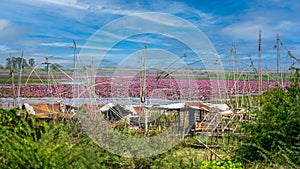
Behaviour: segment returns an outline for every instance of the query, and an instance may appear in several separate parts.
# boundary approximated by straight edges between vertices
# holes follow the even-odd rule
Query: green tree
[[[30,58],[28,61],[28,62],[30,66],[30,67],[34,67],[35,62],[34,58]]]
[[[12,68],[15,69],[17,68],[17,62],[15,57],[8,57],[10,58],[6,58],[6,62],[7,60],[6,64],[6,68],[9,69],[10,69],[11,64],[12,66]]]
[[[22,59],[21,57],[17,57],[16,60],[17,66],[18,64],[18,69],[21,69],[21,65]]]
[[[17,66],[18,64],[18,69],[21,69],[21,67],[24,68],[28,66],[28,65],[25,58],[19,57],[17,57],[16,60]]]

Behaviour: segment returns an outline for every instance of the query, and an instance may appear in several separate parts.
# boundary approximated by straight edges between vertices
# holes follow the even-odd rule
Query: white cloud
[[[10,20],[2,19],[0,19],[0,43],[5,43],[7,46],[7,43],[14,43],[22,39],[26,34],[30,32],[30,30],[26,27],[13,24]]]
[[[124,8],[120,7],[121,3],[119,2],[114,2],[96,1],[92,1],[86,0],[88,1],[68,0],[29,0],[27,1],[21,2],[24,3],[35,6],[39,6],[39,7],[43,8],[50,5],[53,7],[57,7],[55,8],[50,9],[66,16],[70,16],[74,15],[74,17],[79,17],[78,13],[79,13],[78,9],[79,10],[87,12],[101,13],[105,13],[115,15],[127,15],[139,12],[138,10],[133,10],[127,6]]]
[[[258,11],[257,14],[251,12],[247,14],[246,14],[242,17],[240,22],[234,23],[229,25],[225,27],[220,30],[221,35],[229,36],[235,40],[252,41],[257,40],[258,38],[258,33],[260,29],[262,32],[263,39],[269,40],[273,40],[276,35],[276,34],[280,34],[284,36],[294,36],[292,35],[298,32],[298,27],[300,26],[299,22],[295,22],[291,20],[277,20],[276,17],[268,14],[266,14],[263,16],[256,16],[262,14]]]
[[[9,20],[4,19],[0,19],[0,31],[2,31],[7,28],[10,24]]]
[[[85,45],[83,46],[79,45],[76,47],[80,48],[84,48],[86,50],[96,50],[100,52],[101,51],[105,51],[103,52],[110,51],[120,51],[125,49],[115,48],[111,48],[103,47],[100,45]]]
[[[120,40],[122,40],[124,37],[117,34],[118,33],[112,32],[101,30],[101,35],[99,38],[99,33],[98,33],[92,37],[92,40],[98,41],[102,41],[105,39],[102,39],[103,37],[108,38],[104,40],[110,39],[109,40],[109,41],[117,39]]]
[[[40,13],[41,12],[43,16],[45,13],[49,15],[56,15],[56,17],[64,17],[78,20],[82,20],[87,14],[90,6],[88,4],[80,2],[76,0],[29,0],[25,1],[18,1],[14,3],[19,4],[19,10],[26,9],[24,10],[32,9],[34,14],[36,12]],[[41,11],[39,12],[36,10],[34,9],[37,9]],[[38,16],[34,16],[35,18],[39,18]],[[29,12],[30,13],[26,15],[30,15],[31,13]],[[40,21],[38,22],[42,22],[44,21]],[[32,22],[36,20],[31,21]]]
[[[5,45],[0,45],[0,53],[14,52],[17,52],[13,50],[9,47]]]
[[[115,15],[128,15],[140,12],[140,11],[135,10],[121,9],[115,8],[111,8],[105,7],[107,8],[98,8],[98,12],[105,13],[107,13]]]
[[[5,45],[0,45],[0,50],[1,52],[5,52],[12,49],[10,49],[10,48]]]
[[[73,8],[85,10],[88,9],[88,5],[83,3],[80,3],[76,0],[30,0],[26,2],[35,3],[37,5],[44,3],[45,3],[56,6],[60,6]]]
[[[188,22],[177,19],[172,18],[174,17],[168,17],[170,16],[166,15],[163,17],[160,16],[162,15],[156,15],[150,12],[151,13],[146,13],[142,15],[139,15],[137,16],[143,19],[148,20],[152,22],[157,23],[161,25],[164,25],[174,27],[185,27],[185,26],[189,27],[191,25],[186,25],[186,23]]]
[[[72,43],[68,43],[56,42],[53,42],[49,43],[40,43],[40,46],[44,46],[59,47],[72,47],[73,44]]]
[[[147,37],[139,37],[135,38],[131,37],[127,38],[126,41],[137,43],[144,44],[159,44],[157,43],[161,44],[162,39],[157,38],[153,38],[149,37],[145,36]]]

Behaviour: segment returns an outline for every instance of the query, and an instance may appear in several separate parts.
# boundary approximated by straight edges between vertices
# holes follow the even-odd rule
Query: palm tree
[[[35,62],[34,58],[30,58],[28,61],[28,62],[30,66],[30,67],[34,67]]]
[[[12,64],[12,59],[10,58],[6,58],[6,68],[9,69],[11,64]]]

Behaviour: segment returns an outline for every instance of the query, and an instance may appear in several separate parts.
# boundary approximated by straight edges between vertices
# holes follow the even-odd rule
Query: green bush
[[[239,148],[237,148],[235,158],[246,163],[251,163],[257,161],[265,162],[273,166],[299,167],[300,163],[300,97],[300,85],[293,85],[287,89],[283,89],[279,87],[275,90],[264,93],[261,97],[261,102],[262,110],[253,112],[257,115],[257,121],[250,123],[244,123],[243,128],[247,135],[241,138],[241,144]]]
[[[80,132],[76,124],[71,124],[60,121],[53,121],[50,123],[43,121],[38,121],[32,116],[28,116],[27,112],[22,116],[17,115],[18,110],[14,109],[8,110],[0,109],[0,168],[96,168],[111,167],[115,168],[120,167],[127,167],[129,163],[124,159],[116,155],[110,154],[102,149],[87,136]]]
[[[147,158],[127,158],[118,156],[104,150],[96,144],[86,135],[80,131],[80,126],[75,122],[70,123],[63,121],[54,121],[50,122],[40,121],[31,116],[26,113],[22,115],[18,115],[19,109],[14,109],[8,110],[0,109],[0,168],[74,168],[174,168],[235,168],[241,168],[241,164],[232,162],[231,160],[209,162],[198,159],[195,153],[200,150],[196,150],[189,148],[183,148],[181,143],[173,149],[163,154]]]

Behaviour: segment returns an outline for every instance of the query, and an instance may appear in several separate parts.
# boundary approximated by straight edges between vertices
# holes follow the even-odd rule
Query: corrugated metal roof
[[[232,114],[233,114],[233,111],[231,110],[226,110],[219,113],[223,114],[221,115]]]
[[[159,108],[172,109],[180,109],[185,107],[185,103],[173,103],[175,104],[161,105],[160,104]]]
[[[106,104],[98,110],[102,111],[100,112],[105,112],[116,106],[116,105],[112,103],[107,103],[109,104]]]
[[[208,107],[214,108],[218,108],[219,110],[224,111],[229,110],[229,106],[226,104],[212,104],[210,103],[206,105],[210,106]]]

